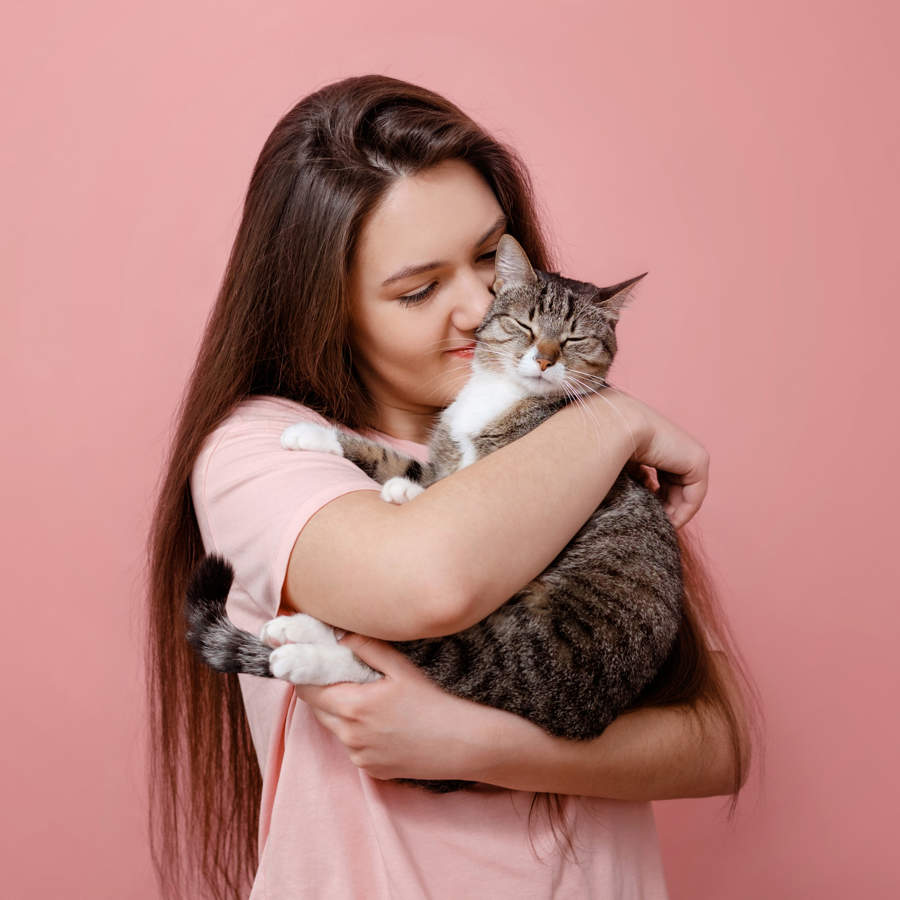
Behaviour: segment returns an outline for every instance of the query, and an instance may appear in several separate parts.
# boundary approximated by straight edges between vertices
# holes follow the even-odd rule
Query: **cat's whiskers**
[[[604,377],[578,370],[574,370],[567,366],[565,377],[570,378],[577,377],[582,382],[581,386],[586,388],[591,385],[590,389],[595,391],[609,386]],[[516,366],[524,354],[517,354],[488,342],[475,339],[475,343],[486,352],[498,358],[510,360]]]
[[[481,350],[498,359],[510,361],[515,367],[519,362],[522,355],[517,355],[510,351],[502,349],[488,342],[480,341],[475,342]]]
[[[580,373],[578,374],[567,372],[565,378],[569,384],[578,387],[585,394],[589,394],[596,393],[607,386],[605,381],[598,384],[592,384],[581,377]]]
[[[505,355],[511,358],[516,358],[512,352],[501,347],[494,343],[487,341],[476,339],[475,342],[476,346],[486,351],[500,355]]]
[[[558,386],[571,401],[578,405],[584,416],[592,422],[598,434],[602,431],[596,415],[584,399],[585,396],[606,389],[616,390],[603,377],[566,367],[565,375]],[[475,338],[473,342],[481,353],[502,363],[509,363],[511,368],[517,367],[523,354],[511,351],[490,342]],[[427,397],[430,388],[438,380],[446,377],[447,372],[441,372],[427,380],[422,386]],[[433,342],[430,346],[434,349],[443,345],[452,346],[457,341],[447,338]],[[454,367],[450,372],[471,372],[469,363],[462,363]]]
[[[573,389],[573,384],[567,380],[563,380],[560,385],[566,395],[586,413],[591,415],[596,421],[585,400],[585,394]]]
[[[582,399],[584,395],[595,393],[601,389],[609,387],[605,379],[600,376],[573,370],[567,367],[565,374],[559,385],[571,399],[577,402],[582,407],[586,414],[591,416],[596,421],[596,417]],[[483,352],[499,360],[509,360],[515,367],[520,362],[521,356],[483,341],[477,341]]]
[[[467,373],[470,371],[468,365],[463,364],[452,367],[448,372],[438,373],[425,381],[421,386],[427,397],[430,389],[438,390],[442,381],[448,374],[453,375],[460,373]]]
[[[597,393],[604,402],[621,418],[627,429],[630,437],[633,449],[633,453],[637,454],[637,449],[635,437],[627,420],[617,406],[613,403],[604,395],[599,393],[599,390],[593,390],[589,393]],[[617,393],[623,393],[604,381],[603,387],[611,390]]]
[[[447,370],[436,374],[424,382],[422,386],[423,391],[428,391],[431,386],[436,382],[447,377],[448,373]],[[452,367],[449,371],[449,374],[455,374],[458,372],[470,372],[470,367],[468,363],[462,362]]]
[[[603,443],[603,431],[596,416],[585,401],[583,396],[572,390],[572,386],[563,381],[561,385],[566,396],[570,398],[574,405],[578,407],[582,415],[585,418],[587,427],[593,426],[593,430],[597,438],[599,443]]]
[[[630,437],[633,449],[633,454],[636,455],[637,451],[636,441],[632,430],[622,411],[603,394],[598,394],[604,402],[613,409],[616,414],[620,417],[625,425]],[[622,392],[610,386],[611,389],[617,393],[623,394]]]
[[[485,351],[489,358],[499,362],[502,364],[508,363],[510,369],[514,370],[518,363],[518,360],[512,356],[508,356],[489,350]]]
[[[476,344],[498,359],[508,359],[515,364],[519,359],[507,351],[502,351],[486,342],[475,339],[471,342]],[[443,371],[432,376],[422,384],[422,388],[427,398],[429,389],[437,382],[447,376],[448,371]],[[436,349],[443,345],[450,347],[459,342],[455,339],[448,338],[435,341],[429,345],[430,350]],[[471,365],[467,362],[460,362],[449,370],[450,374],[455,374],[459,372],[471,372]]]
[[[567,369],[567,374],[577,377],[583,381],[588,382],[594,382],[599,383],[599,387],[597,389],[608,386],[606,380],[603,376],[600,376],[578,370]]]
[[[517,367],[519,362],[519,358],[512,354],[502,351],[498,351],[490,347],[481,348],[482,360],[486,354],[488,359],[493,361],[500,366],[502,373],[510,377]]]
[[[599,388],[586,382],[577,374],[567,370],[562,381],[570,386],[574,386],[580,388],[583,393],[592,393],[599,389]]]

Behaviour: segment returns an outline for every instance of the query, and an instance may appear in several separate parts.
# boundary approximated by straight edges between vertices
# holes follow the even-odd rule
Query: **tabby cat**
[[[457,634],[392,643],[448,692],[524,716],[555,735],[577,740],[595,737],[639,696],[666,660],[679,628],[683,598],[681,559],[676,534],[658,498],[624,469],[599,507],[546,570],[480,622]],[[419,463],[390,448],[331,427],[302,423],[286,428],[281,440],[286,449],[328,452],[348,458],[382,485],[383,499],[405,503],[439,479],[522,436],[564,406],[602,387],[616,351],[615,325],[632,288],[644,275],[604,288],[533,269],[523,249],[511,235],[503,235],[497,248],[493,303],[477,329],[471,376],[451,405],[444,410],[431,437],[429,463]],[[196,571],[187,595],[188,639],[206,662],[217,669],[280,677],[297,684],[372,680],[382,676],[358,660],[327,625],[305,614],[279,617],[266,624],[259,639],[235,628],[225,617],[224,606],[234,573],[222,557],[206,556]],[[434,791],[456,790],[470,781],[415,781]]]

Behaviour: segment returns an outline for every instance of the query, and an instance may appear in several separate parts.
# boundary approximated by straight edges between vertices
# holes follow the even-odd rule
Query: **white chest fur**
[[[527,390],[506,376],[476,368],[472,376],[462,389],[457,397],[444,413],[444,419],[454,440],[460,448],[462,456],[459,468],[469,465],[476,460],[476,453],[472,438],[481,432],[489,422],[502,415],[516,403],[527,396]]]

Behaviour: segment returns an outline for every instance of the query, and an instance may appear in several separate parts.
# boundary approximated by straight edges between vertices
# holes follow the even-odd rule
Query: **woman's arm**
[[[523,437],[434,484],[412,502],[399,506],[383,502],[375,491],[356,491],[333,500],[311,518],[294,543],[283,588],[282,603],[289,609],[306,612],[340,628],[388,640],[403,640],[455,633],[486,617],[553,560],[602,500],[629,458],[677,473],[669,500],[672,509],[689,519],[705,494],[708,456],[697,442],[641,402],[618,392],[604,391],[585,399],[585,406],[569,405]]]
[[[404,656],[386,643],[354,633],[341,641],[371,666],[385,673],[384,679],[364,685],[342,683],[324,687],[299,686],[294,689],[312,708],[318,720],[346,746],[352,762],[375,778],[468,779],[513,789],[565,793],[625,800],[654,800],[727,794],[733,789],[734,763],[726,722],[710,708],[647,707],[619,715],[598,738],[584,742],[554,737],[527,720],[514,714],[453,696],[438,687]],[[714,655],[739,710],[741,699],[723,653]]]
[[[461,767],[470,774],[461,776],[513,789],[552,792],[635,801],[713,796],[731,793],[734,788],[735,763],[728,725],[717,708],[698,703],[696,707],[682,706],[640,708],[620,715],[595,740],[573,741],[552,737],[536,726],[515,716],[497,722],[493,736],[476,748]]]

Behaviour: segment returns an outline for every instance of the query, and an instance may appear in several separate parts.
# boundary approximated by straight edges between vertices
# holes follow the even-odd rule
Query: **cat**
[[[555,736],[581,740],[596,737],[647,688],[667,658],[679,629],[684,599],[681,558],[676,533],[655,493],[623,469],[600,506],[548,567],[481,622],[450,636],[391,642],[444,689],[459,696],[522,715]],[[406,503],[436,481],[527,433],[559,409],[602,387],[617,349],[615,326],[634,285],[647,273],[606,288],[533,269],[522,246],[508,233],[499,240],[495,261],[494,300],[478,328],[471,375],[452,404],[443,411],[429,441],[429,462],[421,463],[367,439],[333,428],[304,422],[285,429],[281,441],[286,449],[327,452],[346,457],[381,484],[383,500]],[[265,625],[258,640],[234,627],[223,614],[233,572],[222,557],[206,556],[197,569],[188,592],[188,639],[208,664],[218,669],[279,677],[299,684],[373,680],[382,676],[357,659],[329,626],[305,614],[278,617]],[[439,791],[459,790],[472,782],[398,779]]]

